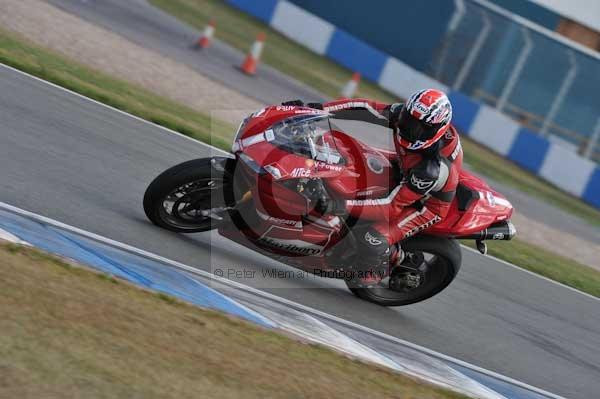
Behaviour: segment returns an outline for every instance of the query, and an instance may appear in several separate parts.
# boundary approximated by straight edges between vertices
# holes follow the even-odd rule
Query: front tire
[[[460,245],[456,240],[447,238],[423,235],[412,238],[403,242],[401,246],[408,258],[403,263],[403,265],[414,259],[418,259],[425,254],[429,254],[430,259],[426,261],[426,272],[422,273],[423,282],[414,289],[395,290],[387,286],[380,286],[369,288],[354,288],[351,281],[346,281],[350,290],[359,298],[385,306],[404,306],[425,300],[437,294],[447,287],[456,276],[461,266],[462,256]]]
[[[235,162],[227,158],[216,157],[191,160],[171,167],[155,178],[146,190],[143,201],[144,210],[148,218],[157,226],[173,231],[183,233],[190,233],[206,231],[216,228],[226,215],[228,211],[204,213],[212,209],[226,208],[226,191],[231,189],[232,183],[231,174],[225,169]]]

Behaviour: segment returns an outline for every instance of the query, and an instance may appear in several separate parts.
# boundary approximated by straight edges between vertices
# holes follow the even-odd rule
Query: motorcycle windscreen
[[[337,148],[335,140],[332,133],[332,129],[327,115],[311,115],[301,115],[286,119],[274,125],[270,129],[265,132],[265,137],[268,142],[288,152],[318,161],[324,162],[330,164],[339,164],[344,162]]]

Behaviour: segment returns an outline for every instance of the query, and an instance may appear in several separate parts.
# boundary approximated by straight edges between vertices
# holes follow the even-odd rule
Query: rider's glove
[[[389,111],[389,115],[388,119],[389,123],[389,128],[393,129],[397,127],[398,119],[399,121],[401,110],[402,112],[403,104],[401,103],[394,103],[390,105]]]
[[[310,103],[305,104],[310,108],[316,109],[323,110],[323,104],[318,102],[314,102]]]
[[[281,105],[286,106],[304,106],[304,102],[302,100],[298,99],[294,100],[293,100],[282,102]]]

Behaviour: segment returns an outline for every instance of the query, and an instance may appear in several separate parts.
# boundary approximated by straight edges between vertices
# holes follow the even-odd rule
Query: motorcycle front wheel
[[[405,254],[405,258],[401,265],[394,268],[389,276],[376,286],[367,288],[357,288],[350,279],[346,281],[349,289],[359,298],[385,306],[403,306],[419,302],[429,298],[439,293],[451,283],[458,273],[462,260],[462,255],[460,246],[456,240],[441,237],[427,236],[423,235],[414,237],[402,243],[402,248]]]
[[[188,233],[207,231],[215,228],[226,218],[228,209],[227,202],[227,192],[232,189],[232,180],[231,175],[223,166],[228,164],[228,159],[215,157],[191,160],[172,167],[155,178],[146,190],[143,201],[144,210],[147,216],[155,225],[175,232]]]

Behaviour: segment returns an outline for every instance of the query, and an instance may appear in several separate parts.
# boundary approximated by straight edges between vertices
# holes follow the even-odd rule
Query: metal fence
[[[483,0],[454,0],[456,10],[449,24],[447,33],[437,50],[427,73],[451,87],[461,91],[488,104],[509,115],[528,128],[554,141],[559,140],[584,156],[600,162],[600,56],[596,52],[574,43],[553,32],[532,23]]]

